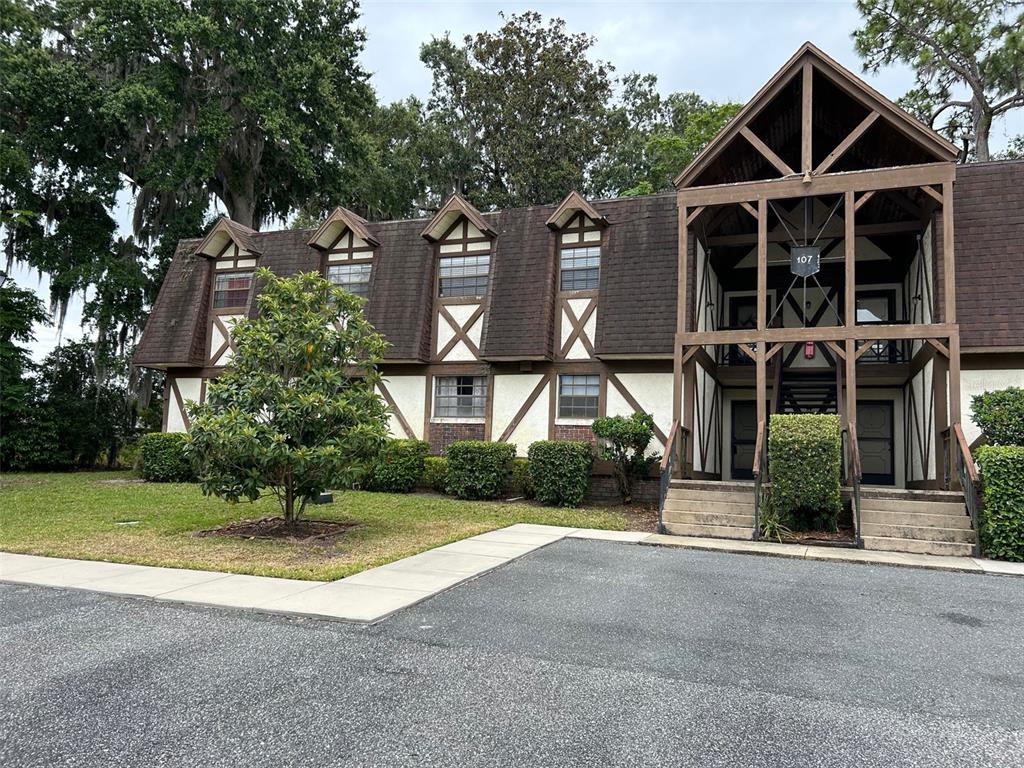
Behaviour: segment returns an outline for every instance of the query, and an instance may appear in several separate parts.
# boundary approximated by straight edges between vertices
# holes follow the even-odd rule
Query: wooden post
[[[845,342],[846,360],[845,358],[846,380],[846,424],[856,426],[856,401],[857,397],[856,392],[856,341],[848,338]]]
[[[950,181],[942,184],[943,260],[944,294],[943,322],[948,323],[956,323],[954,235],[953,194],[953,185]]]
[[[757,327],[761,332],[767,328],[767,246],[767,199],[761,198],[758,202],[758,220],[757,231],[758,235],[757,250]],[[759,349],[763,346],[760,342]]]
[[[813,100],[812,93],[813,71],[810,60],[804,60],[802,75],[802,127],[801,131],[802,143],[802,173],[806,175],[812,172],[813,157],[812,152],[812,108]]]
[[[932,358],[932,377],[933,413],[935,450],[933,460],[936,482],[942,486],[945,470],[944,433],[949,426],[948,416],[949,412],[948,407],[947,374],[949,367],[949,361],[940,353],[936,352]],[[950,448],[956,444],[951,440]]]
[[[672,402],[673,414],[673,421],[677,421],[682,424],[681,418],[682,414],[682,387],[683,375],[682,366],[683,348],[679,340],[679,336],[675,336],[673,375],[673,398]]]
[[[756,386],[757,408],[757,416],[758,428],[767,421],[766,364],[766,345],[764,341],[757,342],[756,359]]]
[[[697,369],[696,356],[692,356],[683,369],[683,415],[681,423],[690,429],[690,435],[686,443],[686,452],[684,459],[683,477],[687,477],[686,468],[693,467],[694,445],[696,440],[695,417],[695,392]]]
[[[961,395],[960,374],[961,370],[959,330],[949,337],[948,349],[950,354],[949,361],[949,420],[951,425],[959,424],[962,418],[961,407]]]
[[[854,191],[847,191],[845,195],[844,216],[845,282],[844,310],[845,316],[845,327],[852,328],[856,323],[856,269],[855,260],[856,256],[855,211]]]
[[[687,325],[688,229],[687,220],[688,210],[686,205],[680,205],[678,209],[677,297],[676,337],[674,344],[673,408],[674,418],[679,419],[680,426],[689,427],[688,412],[683,406],[683,388],[689,384],[689,377],[685,376],[682,364],[682,348],[680,344],[679,335],[686,331]]]

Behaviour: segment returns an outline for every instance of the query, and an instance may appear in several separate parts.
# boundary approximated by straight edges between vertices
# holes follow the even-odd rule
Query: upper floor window
[[[487,395],[487,378],[483,376],[444,376],[435,378],[434,417],[439,418],[461,418],[484,419]]]
[[[362,263],[337,264],[328,266],[327,277],[331,283],[344,289],[355,295],[365,298],[369,295],[369,284],[373,263],[367,262]]]
[[[599,283],[600,246],[563,248],[561,252],[560,269],[560,290],[564,292],[569,291],[592,290],[597,288]]]
[[[254,272],[234,272],[232,273],[220,273],[215,275],[213,302],[214,309],[243,307],[247,305]]]
[[[471,255],[440,255],[439,260],[439,296],[443,298],[458,297],[481,297],[486,295],[489,272],[490,256],[488,252]]]
[[[568,419],[592,419],[597,418],[599,409],[600,375],[560,375],[558,383],[558,417]]]

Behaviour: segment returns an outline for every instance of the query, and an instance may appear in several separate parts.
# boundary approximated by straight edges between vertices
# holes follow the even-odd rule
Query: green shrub
[[[1001,390],[987,392],[972,397],[972,420],[981,429],[990,445],[1024,445],[1024,388],[1011,387]]]
[[[453,442],[447,450],[448,472],[446,488],[448,493],[464,499],[490,499],[497,498],[505,488],[511,465],[516,453],[516,448],[512,444],[470,440]]]
[[[507,497],[512,498],[520,497],[529,499],[534,497],[534,489],[531,474],[531,462],[524,458],[515,458],[512,463],[505,492]]]
[[[448,462],[446,458],[438,456],[426,456],[424,459],[424,470],[419,484],[421,488],[425,488],[440,493],[446,493],[448,469]]]
[[[646,451],[653,437],[654,431],[654,422],[652,414],[635,413],[628,417],[617,416],[594,419],[592,430],[597,437],[605,442],[601,450],[602,457],[613,462],[616,481],[624,504],[631,501],[635,481],[646,476],[650,468],[658,459],[653,456],[646,456]]]
[[[837,530],[837,518],[841,511],[841,440],[840,421],[837,415],[815,414],[776,414],[771,416],[768,445],[769,471],[771,482],[771,505],[781,524],[794,529]]]
[[[977,451],[977,460],[981,470],[983,508],[980,517],[980,541],[983,552],[987,557],[1024,563],[1024,446],[982,446]]]
[[[418,485],[424,473],[424,460],[429,450],[429,444],[423,441],[407,439],[395,439],[387,442],[381,450],[378,460],[374,465],[367,486],[370,490],[398,493],[409,493]]]
[[[194,482],[195,475],[185,452],[188,436],[184,433],[153,432],[143,435],[139,442],[139,472],[144,479],[151,482]]]
[[[571,507],[580,505],[588,489],[593,459],[593,453],[590,443],[579,441],[539,441],[532,444],[529,449],[530,473],[536,498],[542,502]]]

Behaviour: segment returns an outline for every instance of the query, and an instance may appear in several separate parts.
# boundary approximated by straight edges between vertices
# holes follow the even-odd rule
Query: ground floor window
[[[600,379],[599,375],[559,375],[558,402],[558,417],[566,419],[597,419],[599,406]]]
[[[444,376],[435,378],[434,418],[459,418],[484,419],[487,394],[487,378],[483,376]]]

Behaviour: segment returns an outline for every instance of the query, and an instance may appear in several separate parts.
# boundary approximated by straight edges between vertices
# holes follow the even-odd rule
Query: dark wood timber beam
[[[860,341],[882,341],[912,339],[949,338],[958,332],[958,325],[940,324],[873,325],[828,327],[747,329],[683,333],[679,335],[679,344],[686,346],[697,345],[754,344],[762,341],[784,343],[841,341],[848,339]]]
[[[766,159],[779,171],[782,176],[792,176],[796,172],[791,168],[769,147],[755,134],[745,125],[740,128],[740,134]]]
[[[855,212],[860,210],[861,206],[862,207],[874,197],[876,193],[874,190],[872,190],[862,194],[857,200],[854,207]]]
[[[933,187],[926,185],[919,188],[928,195],[939,204],[943,204],[943,198],[941,193],[936,191]]]
[[[893,234],[919,233],[923,227],[920,221],[902,221],[860,225],[855,228],[855,236],[873,236]],[[709,246],[732,246],[753,245],[757,243],[757,234],[723,235],[708,237]],[[841,220],[835,224],[831,224],[819,234],[819,239],[828,239],[843,238],[845,234],[845,229]],[[779,242],[789,242],[791,238],[786,231],[777,231],[766,234],[768,243]]]
[[[801,141],[801,172],[806,175],[811,174],[813,161],[812,144],[813,122],[813,69],[810,59],[805,59],[802,66]]]
[[[879,115],[878,111],[873,111],[838,145],[814,170],[814,175],[820,175],[826,173],[830,167],[846,153],[853,145],[871,126],[878,119]]]
[[[680,206],[715,205],[762,199],[778,199],[843,193],[849,191],[859,192],[873,190],[900,189],[939,184],[952,183],[955,177],[955,164],[950,161],[889,168],[826,174],[806,182],[800,177],[686,188],[678,192]]]

